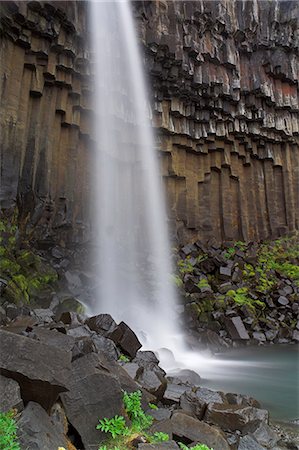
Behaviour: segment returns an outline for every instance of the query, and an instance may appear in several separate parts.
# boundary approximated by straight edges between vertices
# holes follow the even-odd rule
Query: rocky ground
[[[1,222],[2,232],[0,270],[0,338],[1,342],[0,363],[0,403],[2,413],[15,409],[21,449],[51,450],[63,447],[69,450],[94,450],[108,436],[95,428],[99,419],[123,413],[122,391],[134,392],[141,389],[143,409],[154,418],[151,431],[168,433],[171,442],[155,445],[162,448],[177,449],[177,443],[191,444],[201,442],[216,450],[299,449],[297,430],[290,425],[269,425],[269,415],[255,399],[235,393],[215,392],[201,386],[200,376],[190,371],[168,378],[153,352],[144,352],[134,332],[124,323],[116,324],[108,314],[87,317],[83,304],[92,302],[97,282],[92,272],[82,270],[90,250],[84,246],[73,249],[45,244],[36,251],[26,240],[20,244],[14,225]],[[175,257],[178,269],[173,278],[181,294],[177,312],[191,347],[207,347],[215,353],[229,347],[252,344],[291,343],[296,344],[299,340],[298,312],[299,308],[298,239],[294,236],[263,244],[228,243],[221,247],[213,243],[207,248],[199,242],[187,245],[178,250]],[[137,441],[133,444],[145,450],[155,448],[152,444]]]
[[[66,449],[88,450],[97,449],[100,443],[107,439],[107,435],[95,429],[99,419],[123,413],[122,400],[123,391],[132,392],[142,390],[142,404],[145,412],[153,417],[153,424],[149,432],[163,432],[169,435],[170,442],[153,445],[136,440],[135,446],[142,450],[159,449],[178,449],[178,442],[189,444],[203,443],[216,450],[259,450],[272,449],[278,450],[299,448],[297,437],[279,427],[274,430],[269,424],[269,415],[255,399],[242,395],[212,391],[201,386],[201,377],[193,372],[183,372],[174,377],[167,377],[154,353],[141,350],[141,345],[133,331],[124,323],[116,324],[111,316],[104,314],[87,318],[73,312],[59,313],[59,304],[52,309],[40,309],[18,308],[15,319],[8,321],[0,330],[1,349],[0,358],[0,401],[2,413],[15,409],[21,449],[52,450],[62,447]]]
[[[176,259],[178,272],[174,279],[181,292],[181,302],[177,312],[181,314],[181,322],[190,336],[191,343],[195,340],[217,352],[229,346],[297,343],[299,342],[299,247],[298,234],[270,242],[246,244],[242,242],[227,243],[222,246],[215,244],[208,247],[199,242],[185,246],[178,250]]]

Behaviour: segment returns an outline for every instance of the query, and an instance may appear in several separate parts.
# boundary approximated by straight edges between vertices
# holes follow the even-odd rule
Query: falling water
[[[95,75],[96,149],[97,159],[95,167],[96,200],[97,204],[96,219],[98,238],[97,259],[101,276],[99,290],[99,298],[93,312],[108,312],[118,321],[123,320],[135,330],[143,342],[155,348],[170,344],[176,328],[174,311],[175,301],[175,292],[170,280],[171,267],[162,182],[159,176],[158,158],[152,129],[149,122],[149,113],[146,89],[132,15],[128,1],[91,1],[91,23],[95,68]]]

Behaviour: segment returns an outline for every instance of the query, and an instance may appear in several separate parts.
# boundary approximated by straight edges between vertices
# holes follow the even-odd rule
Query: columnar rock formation
[[[231,239],[251,240],[275,236],[298,228],[299,151],[298,144],[298,4],[292,1],[273,1],[200,0],[196,1],[137,1],[134,5],[152,92],[152,117],[158,138],[157,146],[161,151],[161,164],[167,188],[170,218],[174,235],[181,240],[208,239],[226,240]],[[91,113],[90,106],[92,58],[88,50],[88,28],[85,2],[1,2],[1,139],[2,207],[8,207],[17,199],[23,221],[29,220],[32,226],[38,224],[50,234],[73,228],[77,237],[88,221],[89,171],[92,138],[90,134]]]

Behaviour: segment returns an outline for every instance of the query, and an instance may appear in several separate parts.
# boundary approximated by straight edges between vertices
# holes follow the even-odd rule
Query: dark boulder
[[[216,425],[225,430],[232,431],[240,430],[241,431],[254,431],[263,423],[267,423],[269,414],[268,411],[249,406],[235,405],[231,405],[211,403],[207,407],[204,419],[208,422]]]
[[[42,327],[34,327],[33,331],[30,333],[29,337],[36,339],[40,342],[44,344],[52,346],[65,351],[71,351],[75,343],[75,339],[71,336],[69,336],[60,332],[56,331],[56,329],[52,330]]]
[[[138,445],[138,449],[141,450],[177,450],[180,448],[179,447],[175,441],[167,441],[169,442],[165,442],[154,444],[145,444],[147,443],[140,444]]]
[[[108,336],[115,344],[121,348],[123,352],[127,354],[133,358],[135,357],[137,352],[141,347],[142,345],[138,339],[136,335],[131,329],[130,327],[123,322],[121,322]]]
[[[164,391],[163,402],[166,404],[170,404],[177,403],[177,405],[180,401],[181,396],[187,391],[191,391],[191,387],[189,386],[176,384],[174,383],[168,383],[167,386],[165,393]]]
[[[246,436],[241,437],[239,441],[238,450],[266,450],[266,448],[262,446],[250,435],[246,435]]]
[[[100,315],[93,316],[89,318],[85,321],[86,325],[92,330],[101,335],[108,337],[111,332],[117,327],[117,325],[113,318],[108,314],[98,314]]]
[[[138,375],[136,379],[141,386],[150,393],[152,394],[159,399],[161,399],[162,398],[166,388],[167,382],[165,377],[164,376],[149,369],[145,368],[146,369],[143,369],[140,375]]]
[[[262,424],[254,431],[253,436],[258,443],[263,446],[267,448],[271,448],[276,445],[279,440],[279,436],[276,433],[269,425],[265,424]]]
[[[104,353],[106,358],[110,360],[117,361],[120,355],[120,353],[117,348],[115,344],[112,340],[107,338],[103,336],[95,334],[91,337],[93,341],[96,348],[96,351],[100,353]]]
[[[225,395],[221,392],[213,391],[206,388],[200,388],[195,391],[186,392],[181,396],[180,403],[180,407],[185,411],[192,414],[198,418],[198,419],[202,419],[204,415],[207,405],[211,403],[218,403],[218,404],[227,402]]]
[[[19,411],[23,410],[24,405],[20,393],[20,387],[17,382],[12,379],[4,377],[0,375],[0,412],[7,412],[12,409],[15,409]]]
[[[230,448],[226,440],[222,431],[215,427],[211,426],[188,415],[184,414],[180,412],[175,412],[170,420],[172,427],[173,431],[173,435],[178,439],[186,440],[190,442],[196,442],[204,444],[216,450],[229,450]]]
[[[120,413],[122,406],[122,389],[116,375],[112,374],[105,362],[105,360],[95,353],[90,353],[72,362],[71,373],[68,384],[68,392],[61,394],[62,401],[68,420],[79,434],[86,449],[94,449],[102,441],[108,437],[105,434],[97,430],[96,427],[98,420],[105,417],[110,418]]]
[[[76,340],[72,350],[72,361],[73,361],[89,353],[91,353],[96,352],[96,348],[94,343],[92,339],[89,337],[84,337]]]
[[[20,444],[22,449],[39,450],[55,450],[61,447],[67,448],[66,438],[57,425],[48,415],[44,409],[38,404],[30,401],[22,413],[17,423],[18,429],[17,433],[19,438]]]
[[[236,315],[236,317],[229,318],[225,318],[225,325],[232,339],[241,340],[249,340],[250,338],[246,329],[240,317]]]
[[[46,410],[50,408],[56,400],[59,394],[67,390],[67,385],[70,374],[71,353],[37,341],[27,337],[0,330],[1,351],[0,354],[0,374],[13,379],[20,385],[21,395],[25,403],[30,401],[34,401],[42,405]]]

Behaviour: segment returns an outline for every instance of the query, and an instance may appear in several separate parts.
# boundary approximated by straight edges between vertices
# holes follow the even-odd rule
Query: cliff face
[[[251,240],[274,236],[298,228],[298,197],[299,173],[298,128],[298,5],[292,1],[241,1],[227,0],[213,1],[200,0],[196,1],[138,1],[133,4],[143,46],[147,71],[152,89],[152,119],[157,131],[163,175],[166,183],[173,234],[183,241],[195,238],[224,240],[229,239]],[[22,221],[42,231],[43,236],[55,234],[62,240],[71,235],[81,238],[88,222],[91,148],[90,124],[92,112],[90,108],[91,84],[86,2],[33,2],[2,2],[1,27],[1,166],[1,207],[8,208],[17,200]]]

